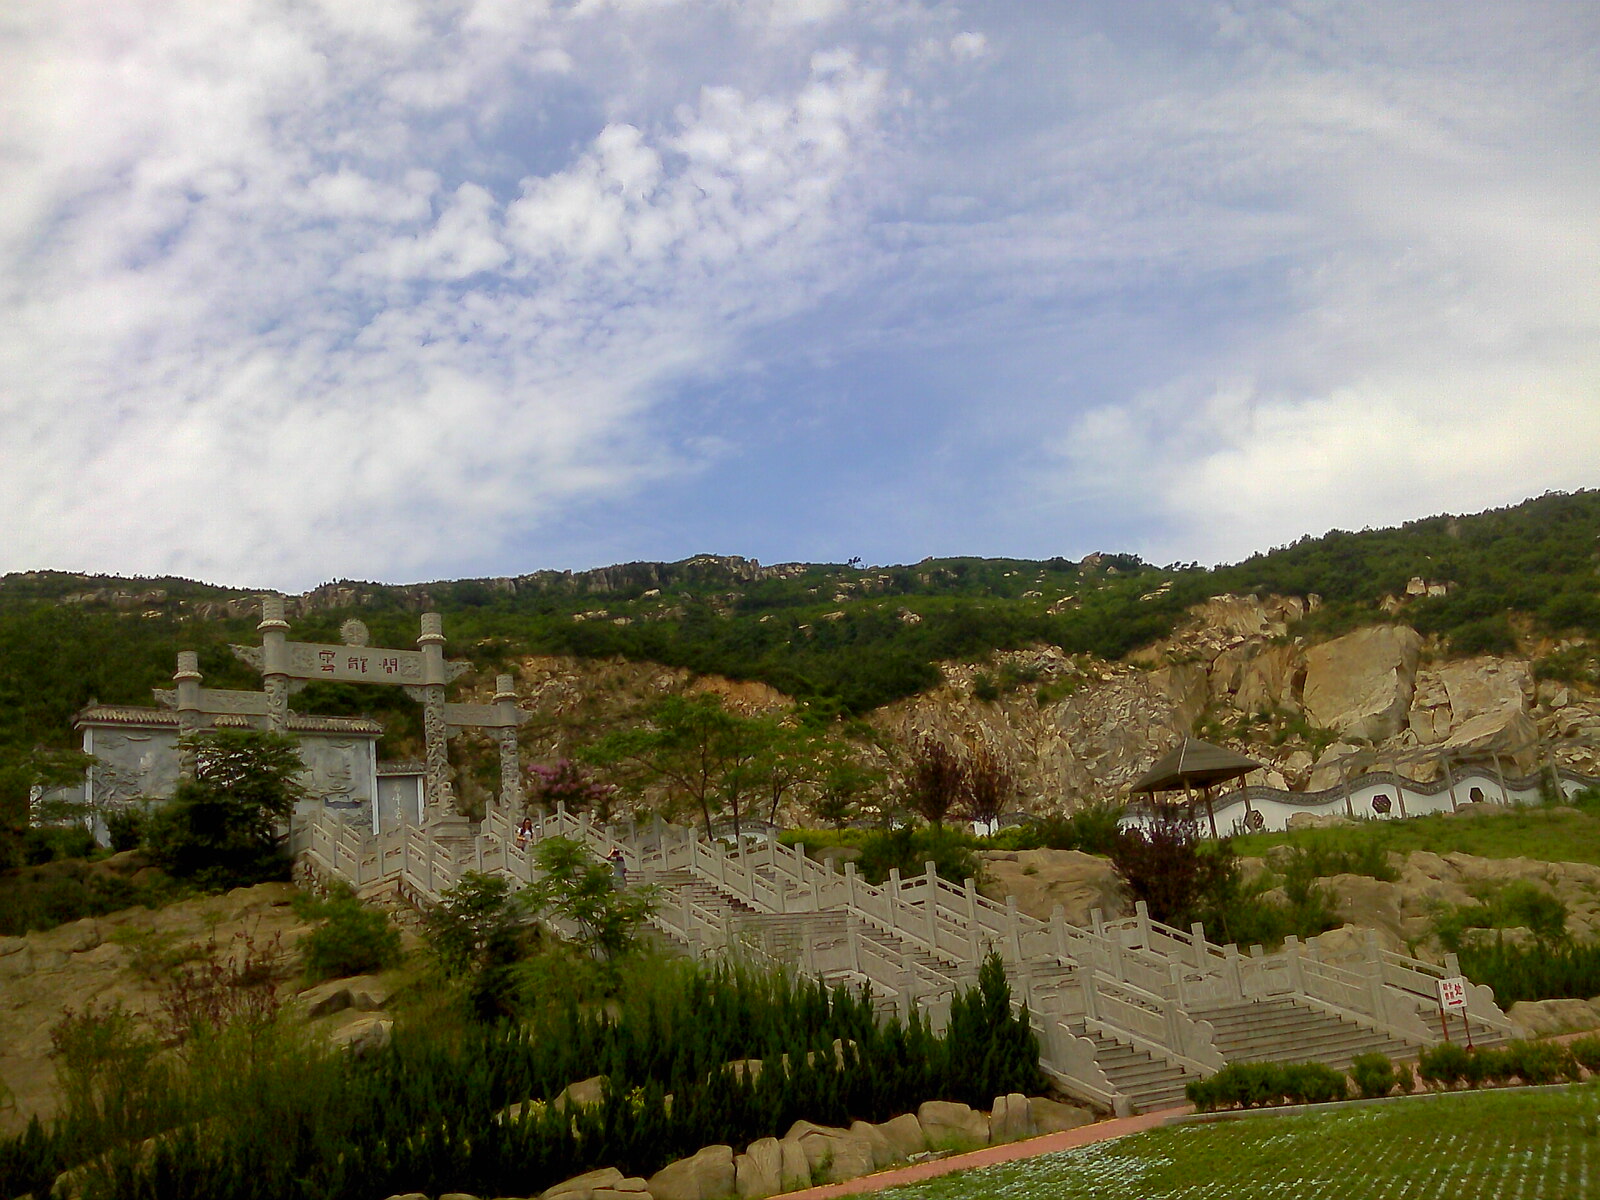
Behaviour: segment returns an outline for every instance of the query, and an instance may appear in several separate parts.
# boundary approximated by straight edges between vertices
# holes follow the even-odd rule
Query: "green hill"
[[[744,559],[701,556],[673,564],[637,563],[578,573],[545,571],[522,576],[398,586],[342,581],[309,593],[293,623],[298,638],[335,640],[340,622],[359,614],[380,644],[408,645],[415,635],[415,613],[429,607],[445,613],[451,651],[488,671],[528,653],[617,656],[767,683],[825,710],[858,714],[922,690],[939,680],[936,664],[1041,642],[1112,659],[1168,633],[1187,607],[1213,594],[1251,592],[1322,597],[1295,632],[1319,638],[1392,617],[1381,608],[1384,597],[1402,595],[1413,577],[1449,585],[1446,595],[1410,599],[1400,619],[1446,640],[1452,653],[1508,651],[1527,639],[1600,639],[1600,491],[1550,495],[1472,516],[1439,515],[1391,529],[1328,532],[1212,570],[1184,564],[1150,565],[1131,555],[1093,555],[1082,561],[948,558],[880,569],[830,563],[764,567]],[[253,686],[255,676],[227,652],[228,641],[254,641],[250,591],[176,579],[134,579],[33,571],[0,578],[0,702],[10,716],[1,740],[12,746],[67,743],[70,715],[88,700],[147,704],[150,688],[168,680],[177,649],[196,649],[211,686]],[[384,711],[389,699],[368,689],[323,688],[303,692],[296,705],[309,711]],[[1589,649],[1579,644],[1549,658],[1549,669],[1578,675],[1593,669]],[[393,720],[414,720],[410,705],[394,700]]]

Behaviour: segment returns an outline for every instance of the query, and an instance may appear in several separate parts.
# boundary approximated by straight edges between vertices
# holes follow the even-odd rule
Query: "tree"
[[[1020,786],[1012,763],[988,737],[980,733],[971,740],[965,758],[965,785],[961,809],[968,817],[990,829],[1006,806],[1017,794]]]
[[[591,779],[581,763],[569,758],[560,758],[553,765],[530,764],[528,771],[533,801],[553,810],[559,802],[570,812],[593,810],[601,821],[609,819],[611,798],[617,789],[612,785],[600,783]]]
[[[1203,850],[1194,821],[1185,817],[1164,815],[1148,827],[1123,829],[1110,853],[1114,867],[1127,883],[1135,898],[1146,901],[1153,919],[1184,928],[1197,918],[1207,903],[1226,896],[1235,884],[1237,872],[1236,857],[1227,841]]]
[[[731,816],[737,833],[747,802],[758,784],[757,762],[771,747],[772,725],[729,712],[718,695],[703,694],[692,697],[671,694],[649,708],[644,724],[603,737],[584,753],[588,761],[631,772],[643,785],[666,784],[671,796],[698,810],[707,837],[711,837],[713,821],[725,812]]]
[[[859,815],[863,803],[883,783],[884,773],[880,770],[864,766],[846,750],[835,746],[830,748],[821,765],[820,773],[815,780],[815,797],[810,807],[818,819],[840,828]]]
[[[429,952],[443,979],[461,988],[471,1013],[485,1020],[510,1012],[515,985],[512,969],[522,954],[520,933],[528,918],[529,907],[525,893],[513,893],[506,877],[466,871],[456,885],[441,894],[440,900],[424,912],[423,923]]]
[[[923,733],[913,742],[904,778],[904,792],[908,807],[934,826],[942,826],[944,819],[965,794],[967,773],[962,756],[941,739],[931,734]]]
[[[651,889],[618,890],[611,866],[596,860],[583,844],[563,837],[549,837],[539,843],[533,854],[542,876],[521,894],[529,909],[564,923],[569,939],[598,959],[612,961],[634,948],[642,926],[655,904]]]
[[[29,824],[30,803],[34,788],[63,786],[80,780],[86,766],[93,758],[76,751],[44,748],[28,750],[16,745],[0,745],[0,869],[17,864],[21,856],[23,839]]]
[[[180,782],[170,802],[151,817],[146,842],[156,862],[170,874],[216,890],[284,877],[289,866],[280,830],[306,792],[297,779],[304,767],[294,740],[278,734],[238,730],[217,730],[180,739],[180,751],[193,759],[192,774]]]

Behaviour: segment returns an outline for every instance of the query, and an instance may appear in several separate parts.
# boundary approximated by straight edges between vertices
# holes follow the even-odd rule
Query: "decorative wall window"
[[[1392,805],[1392,801],[1388,795],[1380,793],[1373,798],[1371,804],[1374,811],[1381,815],[1386,815],[1391,811]]]

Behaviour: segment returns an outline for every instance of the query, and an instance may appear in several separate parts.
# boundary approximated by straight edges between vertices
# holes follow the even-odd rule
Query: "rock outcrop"
[[[987,851],[980,854],[983,865],[982,895],[1004,902],[1007,896],[1015,897],[1019,911],[1042,920],[1049,920],[1056,905],[1063,907],[1066,922],[1083,927],[1092,923],[1092,910],[1100,909],[1108,921],[1127,915],[1133,910],[1126,889],[1108,859],[1078,851],[1042,849],[1026,851]]]
[[[1404,729],[1411,704],[1422,640],[1414,630],[1404,626],[1379,626],[1364,629],[1307,650],[1303,704],[1307,716],[1314,724],[1369,741],[1380,741],[1394,736]]]

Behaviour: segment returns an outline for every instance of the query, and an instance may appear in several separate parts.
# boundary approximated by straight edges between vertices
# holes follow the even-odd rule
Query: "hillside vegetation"
[[[1169,633],[1187,606],[1224,591],[1321,597],[1296,632],[1323,637],[1387,618],[1383,598],[1403,596],[1410,579],[1449,584],[1446,595],[1407,599],[1403,620],[1446,641],[1452,653],[1503,652],[1527,636],[1600,638],[1600,491],[1547,496],[1472,516],[1435,516],[1386,530],[1326,533],[1213,570],[1186,563],[1156,567],[1130,555],[1092,555],[1084,560],[932,559],[899,568],[795,563],[774,568],[710,555],[672,564],[631,564],[579,574],[544,572],[513,578],[394,586],[339,582],[308,594],[294,617],[294,635],[307,640],[336,640],[340,622],[356,614],[369,624],[376,644],[409,645],[415,637],[415,613],[429,607],[445,613],[451,653],[490,671],[526,653],[625,658],[769,684],[824,711],[860,714],[938,683],[937,663],[1040,643],[1111,660]],[[12,745],[67,744],[71,714],[87,701],[149,703],[149,689],[168,680],[178,648],[198,649],[209,686],[255,686],[255,676],[226,650],[228,641],[255,641],[251,592],[171,579],[136,580],[33,571],[0,579],[0,702],[13,717],[2,737]],[[385,689],[320,687],[296,697],[301,711],[370,712],[404,732],[416,720],[414,706]],[[1548,671],[1592,675],[1594,659],[1582,646],[1551,656]]]

